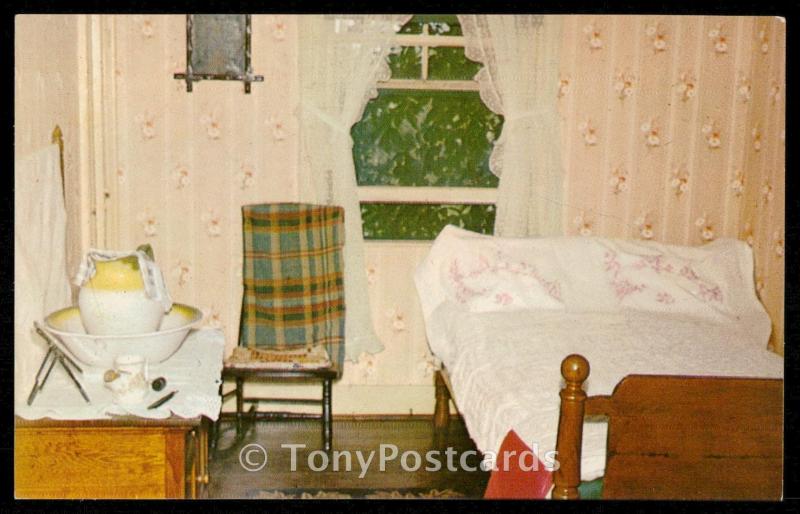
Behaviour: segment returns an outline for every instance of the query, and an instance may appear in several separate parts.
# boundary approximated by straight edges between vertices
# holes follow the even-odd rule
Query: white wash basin
[[[165,361],[179,349],[191,329],[202,320],[202,313],[197,308],[182,304],[175,303],[170,311],[163,317],[158,331],[138,334],[114,335],[95,335],[87,334],[77,307],[70,307],[53,312],[44,319],[47,331],[60,337],[68,351],[78,360],[90,366],[112,368],[116,357],[123,354],[134,354],[143,356],[151,363],[155,364]]]

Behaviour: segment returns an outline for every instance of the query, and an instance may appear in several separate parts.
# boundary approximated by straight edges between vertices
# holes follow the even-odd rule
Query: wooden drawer
[[[91,423],[69,422],[69,426],[17,426],[15,430],[15,493],[18,498],[174,498],[195,497],[197,493],[198,475],[203,476],[206,468],[199,446],[204,437],[197,433],[202,426],[96,426]]]

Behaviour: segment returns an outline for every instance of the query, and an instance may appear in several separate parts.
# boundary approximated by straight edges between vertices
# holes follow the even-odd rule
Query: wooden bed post
[[[440,370],[436,370],[434,378],[435,386],[435,401],[434,424],[434,430],[437,435],[444,435],[449,425],[450,411],[449,412],[450,393]]]
[[[554,473],[554,488],[552,494],[552,499],[577,499],[579,494],[582,434],[586,394],[582,388],[583,383],[589,375],[590,369],[588,361],[582,356],[577,354],[571,354],[562,361],[561,368],[561,373],[566,383],[565,387],[560,391],[561,402],[556,447],[559,466]]]

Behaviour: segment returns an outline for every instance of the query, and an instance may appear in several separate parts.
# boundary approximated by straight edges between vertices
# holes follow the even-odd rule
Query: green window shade
[[[361,209],[364,239],[383,240],[433,240],[445,226],[449,224],[484,234],[492,234],[495,217],[495,205],[454,204],[375,203],[361,203]]]
[[[494,143],[502,128],[502,118],[487,109],[476,92],[443,91],[381,90],[378,97],[368,104],[361,121],[354,125],[352,130],[354,159],[358,185],[430,186],[443,187],[497,187],[498,179],[489,169],[489,159]]]

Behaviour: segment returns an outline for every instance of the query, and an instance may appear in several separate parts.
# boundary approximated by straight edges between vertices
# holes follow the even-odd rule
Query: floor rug
[[[371,489],[303,489],[257,490],[247,495],[251,499],[307,499],[311,500],[328,499],[460,499],[468,498],[465,494],[451,489],[406,488],[408,489],[375,490]]]

